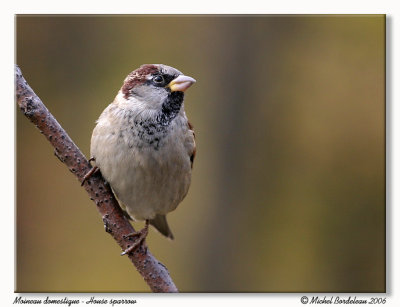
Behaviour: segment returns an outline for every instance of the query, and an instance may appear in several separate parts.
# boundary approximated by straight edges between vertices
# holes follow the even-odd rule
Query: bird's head
[[[188,76],[183,75],[179,70],[169,66],[161,64],[145,64],[132,72],[127,76],[121,89],[121,93],[126,100],[146,104],[147,108],[153,109],[157,109],[169,99],[176,100],[174,101],[181,100],[181,104],[183,101],[183,92],[191,86],[196,80]]]

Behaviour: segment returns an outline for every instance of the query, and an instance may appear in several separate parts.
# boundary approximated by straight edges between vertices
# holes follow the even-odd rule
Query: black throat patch
[[[184,94],[183,92],[171,92],[168,97],[162,105],[162,107],[160,111],[155,118],[151,118],[140,121],[135,122],[135,126],[139,129],[138,135],[141,140],[153,146],[157,151],[159,147],[163,137],[167,134],[167,129],[180,110],[183,102]]]
[[[168,97],[166,100],[162,105],[162,107],[161,111],[158,116],[157,114],[156,120],[157,124],[161,125],[162,126],[168,126],[171,122],[176,116],[179,112],[183,102],[183,98],[184,96],[183,92],[173,92],[168,95]]]

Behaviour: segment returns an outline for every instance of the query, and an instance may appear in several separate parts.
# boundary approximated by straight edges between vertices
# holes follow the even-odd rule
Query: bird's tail
[[[160,233],[167,237],[171,239],[174,239],[173,235],[168,225],[166,218],[166,216],[164,215],[157,214],[154,219],[152,219],[150,220],[150,224],[154,226]]]

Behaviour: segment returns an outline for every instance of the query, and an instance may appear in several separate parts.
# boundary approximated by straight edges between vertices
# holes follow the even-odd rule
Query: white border
[[[396,158],[400,156],[399,143],[399,132],[400,121],[398,104],[399,66],[397,58],[399,54],[399,1],[345,1],[341,0],[331,1],[272,1],[248,0],[237,3],[230,1],[212,1],[192,2],[179,0],[169,1],[152,0],[148,1],[82,1],[72,0],[63,2],[55,1],[38,1],[17,0],[13,1],[4,1],[1,5],[1,67],[2,118],[0,127],[2,144],[1,157],[2,165],[5,170],[1,179],[1,195],[5,195],[1,203],[2,246],[1,259],[1,288],[0,305],[11,306],[14,299],[14,238],[11,234],[14,230],[14,132],[14,115],[15,107],[13,91],[14,31],[14,14],[142,14],[155,14],[159,13],[168,14],[184,13],[199,14],[324,14],[386,14],[390,21],[390,34],[387,54],[392,56],[388,58],[388,104],[391,104],[387,116],[387,128],[390,135],[387,141],[388,172],[387,185],[389,189],[387,195],[390,216],[387,216],[390,235],[389,249],[388,286],[389,293],[385,295],[377,294],[376,297],[387,297],[387,306],[400,306],[399,269],[397,263],[400,258],[399,251],[399,203],[399,165]],[[303,294],[205,294],[155,295],[136,294],[127,296],[137,298],[138,305],[155,306],[194,306],[224,304],[258,306],[301,306],[300,299]],[[49,296],[62,298],[66,296],[70,298],[79,297],[83,299],[90,297],[89,295],[60,294]],[[367,295],[355,294],[359,299],[372,297],[371,293]],[[43,295],[22,295],[30,298],[43,297]],[[354,295],[339,294],[341,298]],[[96,297],[107,297],[107,294],[100,294]]]

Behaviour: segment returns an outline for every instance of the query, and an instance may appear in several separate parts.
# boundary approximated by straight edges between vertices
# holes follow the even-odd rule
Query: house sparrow
[[[93,131],[91,142],[91,156],[96,165],[85,178],[89,176],[99,169],[104,177],[109,183],[120,205],[133,220],[146,220],[145,228],[133,235],[140,236],[136,243],[122,253],[128,253],[136,248],[147,236],[149,223],[155,227],[160,233],[173,240],[172,233],[167,223],[166,214],[174,210],[187,194],[191,180],[191,172],[196,151],[193,128],[188,121],[184,109],[184,93],[196,80],[184,75],[176,69],[162,64],[145,64],[128,75],[113,102],[102,112]]]

